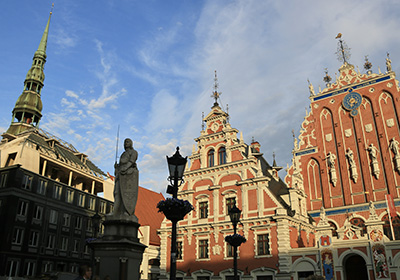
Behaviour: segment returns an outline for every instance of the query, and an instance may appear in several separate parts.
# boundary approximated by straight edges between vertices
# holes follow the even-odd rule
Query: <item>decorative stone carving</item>
[[[330,180],[334,187],[335,185],[336,187],[337,178],[335,166],[335,162],[336,158],[335,154],[329,152],[326,157],[327,162],[329,169],[330,176]]]
[[[389,53],[387,53],[386,64],[387,72],[391,72],[392,70],[391,61],[389,57]]]
[[[370,213],[369,220],[377,220],[378,218],[377,214],[376,213],[376,209],[374,204],[373,201],[370,201],[369,204],[369,211]]]
[[[315,94],[314,88],[312,84],[309,80],[308,81],[307,79],[309,88],[310,96],[314,96]]]
[[[365,127],[365,131],[368,133],[372,131],[373,130],[372,125],[373,124],[366,124]]]
[[[345,136],[348,137],[352,136],[352,130],[350,129],[346,129],[345,132]]]
[[[136,161],[138,157],[138,153],[133,147],[133,143],[131,139],[128,138],[124,140],[124,146],[125,150],[121,155],[119,164],[115,163],[115,173],[114,202],[114,210],[110,217],[110,218],[115,219],[131,220],[132,221],[138,222],[138,218],[134,215],[138,194],[138,182],[139,172],[136,165]]]
[[[318,226],[329,225],[326,215],[326,212],[324,207],[322,206],[320,209],[320,220],[318,224]]]
[[[325,136],[325,140],[328,142],[330,142],[332,139],[332,134],[328,133],[330,134],[326,134]]]
[[[389,128],[394,126],[394,120],[392,117],[391,119],[387,119],[386,122],[386,123]]]
[[[354,159],[354,155],[353,151],[349,148],[348,147],[346,154],[345,154],[348,160],[349,167],[350,171],[350,175],[354,182],[355,183],[357,183],[358,174],[356,164]]]
[[[371,162],[371,166],[373,174],[376,178],[377,179],[379,179],[380,170],[379,168],[379,164],[377,159],[377,155],[379,151],[373,144],[372,142],[367,149],[369,152],[369,154]]]

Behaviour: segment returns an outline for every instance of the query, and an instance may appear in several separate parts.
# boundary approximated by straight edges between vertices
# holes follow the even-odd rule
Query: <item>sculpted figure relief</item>
[[[138,182],[139,172],[136,165],[136,161],[138,157],[138,153],[133,147],[133,143],[131,139],[128,138],[124,140],[124,147],[125,151],[121,155],[119,163],[115,163],[115,173],[114,202],[114,210],[113,214],[112,214],[114,218],[132,220],[137,222],[137,218],[134,214],[138,195]]]

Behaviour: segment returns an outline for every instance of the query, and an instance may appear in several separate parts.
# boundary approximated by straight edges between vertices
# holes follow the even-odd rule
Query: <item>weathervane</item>
[[[337,52],[336,53],[338,57],[338,60],[344,63],[348,63],[348,59],[349,60],[351,55],[350,52],[350,48],[348,48],[347,44],[341,39],[342,35],[343,34],[339,33],[338,34],[335,39],[339,39],[338,44]]]
[[[204,112],[202,112],[202,123],[201,128],[202,126],[202,130],[203,132],[205,128],[204,119]]]
[[[217,72],[215,69],[214,85],[214,90],[212,95],[211,95],[215,100],[214,106],[218,105],[218,102],[217,101],[219,97],[222,93],[220,92],[218,92],[218,85],[219,87],[218,83]]]

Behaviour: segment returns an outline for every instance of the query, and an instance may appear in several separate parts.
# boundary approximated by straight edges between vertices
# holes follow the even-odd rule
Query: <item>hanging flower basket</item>
[[[166,200],[162,200],[157,204],[158,212],[162,212],[166,217],[168,219],[172,221],[176,221],[183,220],[186,214],[187,214],[194,209],[192,205],[186,200],[183,200],[175,198],[167,198]]]
[[[237,234],[232,234],[234,235],[229,235],[225,237],[225,241],[229,243],[230,245],[235,247],[239,247],[241,244],[246,242],[246,238],[244,236]]]

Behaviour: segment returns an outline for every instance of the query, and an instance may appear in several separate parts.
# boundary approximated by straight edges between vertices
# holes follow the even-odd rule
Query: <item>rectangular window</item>
[[[106,213],[106,202],[102,201],[100,203],[100,212],[102,213]]]
[[[27,213],[28,206],[28,202],[24,201],[20,201],[19,204],[18,208],[18,212],[17,214],[18,216],[22,216],[25,217]]]
[[[89,197],[89,209],[94,211],[95,209],[95,198],[91,197]]]
[[[63,226],[68,227],[70,226],[71,215],[66,213],[64,213],[63,216]]]
[[[267,234],[260,234],[262,235],[257,235],[257,254],[260,255],[268,255],[270,254],[269,249],[269,235]]]
[[[29,175],[26,175],[25,173],[22,184],[22,188],[26,189],[27,190],[31,190],[32,186],[33,176]]]
[[[91,232],[92,232],[92,219],[88,218],[90,219],[85,220],[87,221],[86,227],[86,231]]]
[[[83,207],[84,207],[85,203],[85,195],[83,194],[78,194],[78,206]]]
[[[62,241],[61,248],[62,251],[67,251],[68,249],[68,238],[66,237],[62,237]]]
[[[233,198],[227,198],[226,201],[226,205],[227,213],[229,213],[229,212],[236,204],[236,200],[233,196]]]
[[[207,259],[208,257],[208,240],[199,240],[199,258],[202,259]]]
[[[74,240],[74,245],[73,252],[79,252],[80,242],[79,240]]]
[[[232,246],[228,243],[226,243],[227,245],[226,249],[227,248],[226,256],[229,257],[233,257],[234,255],[234,247]]]
[[[53,263],[51,262],[47,262],[43,264],[43,272],[49,272],[53,270]]]
[[[49,222],[52,224],[57,224],[58,216],[58,212],[55,210],[50,210],[50,215]]]
[[[200,219],[207,218],[208,216],[208,202],[200,202],[199,205]]]
[[[7,264],[8,267],[7,272],[7,276],[12,277],[16,277],[18,272],[19,268],[20,261],[18,260],[9,260]]]
[[[29,246],[33,247],[37,247],[38,246],[39,238],[39,232],[35,231],[31,231],[30,233],[29,242]]]
[[[56,199],[61,199],[62,191],[62,187],[58,185],[54,185],[54,190],[53,197]]]
[[[13,234],[12,244],[17,245],[21,245],[23,241],[24,233],[24,229],[20,228],[15,228]]]
[[[81,229],[82,227],[82,217],[79,217],[79,216],[75,218],[75,229]]]
[[[8,174],[8,172],[6,173],[2,173],[1,175],[0,182],[0,186],[1,188],[6,186]]]
[[[14,164],[16,157],[17,153],[12,153],[8,155],[7,161],[5,166],[10,166]]]
[[[71,190],[67,190],[66,195],[66,202],[71,203],[73,203],[74,193],[75,192]]]
[[[54,249],[55,241],[55,235],[49,234],[47,240],[47,248],[50,249]]]
[[[176,246],[177,250],[176,259],[181,260],[183,259],[183,249],[182,245],[183,246],[181,241],[178,241],[177,244],[177,248]]]
[[[40,179],[39,182],[37,189],[37,193],[40,194],[45,195],[46,193],[47,186],[48,182],[46,180]]]
[[[43,211],[43,207],[41,206],[36,205],[35,208],[33,215],[33,219],[40,220],[42,219]]]
[[[27,261],[26,263],[25,261],[25,266],[24,275],[29,276],[34,276],[34,272],[36,263],[33,261]]]
[[[90,252],[88,244],[85,244],[84,247],[84,252],[85,254],[89,254]]]

